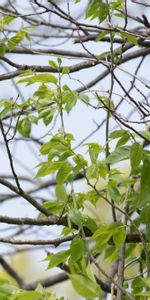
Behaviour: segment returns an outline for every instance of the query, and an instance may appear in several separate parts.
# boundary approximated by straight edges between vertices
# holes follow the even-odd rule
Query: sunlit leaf
[[[107,163],[111,163],[111,164],[119,162],[125,160],[129,159],[130,153],[130,148],[127,146],[121,146],[123,147],[118,147],[107,157],[106,161]]]
[[[76,274],[73,274],[69,275],[70,278],[73,286],[77,292],[77,293],[83,297],[91,299],[98,297],[100,290],[100,289],[97,283],[93,282],[92,280],[85,276]]]
[[[49,260],[50,261],[48,267],[48,269],[50,269],[59,265],[60,264],[64,264],[66,261],[70,253],[70,252],[68,249],[67,251],[63,250],[51,256],[46,260]]]
[[[19,80],[18,83],[27,83],[27,85],[29,85],[35,83],[50,83],[57,84],[57,80],[58,81],[56,77],[53,75],[45,73],[46,74],[39,74],[32,76],[22,79]]]
[[[136,169],[139,165],[143,157],[143,147],[138,143],[134,143],[131,147],[130,152],[130,156],[131,166],[132,170]]]

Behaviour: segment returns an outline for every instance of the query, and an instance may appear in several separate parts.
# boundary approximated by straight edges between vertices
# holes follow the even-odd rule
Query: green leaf
[[[62,167],[63,167],[64,163],[65,162],[60,161],[62,162],[58,161],[53,161],[55,162],[43,162],[37,166],[40,166],[40,168],[38,172],[37,173],[36,178],[43,177],[54,172]]]
[[[89,147],[89,150],[88,150],[90,157],[92,163],[96,163],[98,159],[98,156],[100,152],[104,151],[103,147],[99,145],[96,143],[90,143],[86,145],[90,146]]]
[[[54,91],[48,86],[44,83],[42,83],[39,87],[34,93],[34,97],[35,96],[39,98],[39,102],[43,107],[44,100],[47,100],[47,103],[45,104],[49,105],[52,101],[54,99],[50,99],[54,96]],[[32,75],[36,75],[33,72],[30,74],[31,73],[27,74],[26,75],[27,76]],[[22,77],[25,77],[25,75],[24,76]]]
[[[120,13],[115,13],[114,16],[124,19],[124,15]]]
[[[108,259],[109,261],[110,262],[118,259],[118,248],[114,246],[107,245],[105,249],[105,254],[104,259]]]
[[[8,24],[6,25],[10,24],[14,19],[15,21],[15,17],[11,16],[7,15],[9,16],[4,16],[3,19],[4,24]]]
[[[121,146],[123,147],[118,147],[107,157],[106,162],[112,164],[125,160],[129,159],[130,153],[130,147],[128,146]]]
[[[93,205],[97,205],[96,204],[99,200],[100,199],[100,195],[94,190],[91,190],[87,193],[83,195],[85,195],[83,199],[83,201],[88,201],[92,203]],[[79,197],[79,201],[80,203],[80,199]]]
[[[82,257],[83,253],[83,240],[80,238],[82,237],[76,236],[71,243],[70,250],[70,254],[72,259],[76,261],[80,259]]]
[[[48,60],[49,65],[54,69],[56,69],[57,71],[58,67],[57,64],[53,61],[52,60]]]
[[[57,59],[58,64],[61,65],[62,64],[62,60],[59,56]]]
[[[136,169],[139,165],[143,157],[143,148],[139,143],[135,142],[131,147],[130,152],[130,158],[131,166],[132,170]]]
[[[69,227],[63,227],[62,232],[61,231],[62,236],[67,236],[71,233],[74,232],[74,229],[73,229]]]
[[[142,223],[145,224],[150,224],[150,206],[148,205],[147,205],[142,209],[140,217]]]
[[[108,4],[103,2],[102,0],[91,0],[90,3],[87,8],[86,13],[86,18],[95,19],[95,18],[99,18],[100,22],[104,21],[106,18],[109,12],[109,6]]]
[[[77,172],[86,167],[87,167],[87,159],[86,161],[82,155],[80,155],[76,156],[76,154],[73,158],[73,159],[76,164],[76,166],[72,169],[76,172],[77,170]]]
[[[43,144],[43,145],[40,150],[40,153],[43,155],[49,154],[49,160],[51,160],[50,157],[52,157],[52,158],[57,155],[62,153],[68,149],[68,146],[63,144],[61,141],[59,142],[56,141],[55,143],[54,140],[52,140],[48,142]]]
[[[64,202],[48,200],[49,201],[45,201],[43,204],[43,205],[47,210],[53,214],[60,214],[64,207]]]
[[[7,116],[8,112],[10,112],[11,108],[11,105],[10,107],[9,105],[5,107],[0,113],[0,119],[6,118],[4,117]]]
[[[92,238],[95,239],[103,234],[108,232],[109,230],[109,224],[105,224],[107,225],[102,226],[98,229],[96,231],[93,235]]]
[[[70,251],[68,250],[65,251],[64,249],[63,251],[61,251],[47,258],[47,260],[50,260],[49,264],[47,269],[50,269],[55,267],[61,264],[64,264],[65,263],[67,259],[70,254]]]
[[[125,130],[118,130],[111,132],[109,136],[111,139],[114,139],[122,137],[126,132],[127,134],[127,131]]]
[[[76,209],[70,209],[68,213],[68,216],[71,221],[76,225],[80,227],[82,223],[83,219],[82,221],[82,214]]]
[[[33,115],[29,115],[28,118],[30,122],[37,125],[38,123],[38,117],[36,117]]]
[[[125,144],[129,141],[130,137],[130,134],[128,133],[123,134],[122,136],[117,143],[116,147],[117,147],[121,146]]]
[[[5,278],[0,278],[0,286],[4,284],[9,284],[9,280]]]
[[[0,44],[0,57],[3,57],[4,56],[6,51],[6,47],[4,43],[2,41]]]
[[[67,162],[63,162],[63,164],[61,168],[59,170],[56,177],[56,180],[58,184],[61,184],[65,182],[69,176],[72,169],[71,165],[66,161]]]
[[[69,277],[75,290],[77,291],[77,293],[83,297],[90,299],[92,299],[98,297],[100,290],[98,284],[87,277],[82,275],[74,274],[70,275],[69,276]]]
[[[108,184],[107,188],[107,192],[110,197],[115,203],[119,204],[121,199],[121,196],[119,190],[118,191],[117,187],[113,186],[110,182],[110,184]]]
[[[139,278],[135,278],[132,282],[132,287],[134,295],[135,295],[140,292],[142,292],[143,288],[147,286],[146,285],[142,279],[141,277],[137,277]]]
[[[95,255],[99,253],[102,253],[104,249],[105,248],[107,243],[108,243],[112,236],[112,232],[108,232],[101,234],[97,240],[96,239],[96,243],[94,247],[93,254]]]
[[[52,292],[47,289],[46,289],[39,283],[37,286],[35,291],[40,292],[42,295],[42,300],[52,300],[53,296],[53,292]],[[60,300],[65,300],[63,299],[57,299]]]
[[[143,137],[144,140],[145,138],[150,141],[150,131],[139,131],[139,132]]]
[[[24,118],[26,119],[23,119],[18,122],[17,129],[22,136],[28,137],[30,135],[31,129],[31,124],[28,118]]]
[[[122,244],[125,242],[126,236],[126,232],[123,226],[122,227],[118,227],[118,231],[117,229],[113,235],[113,240],[116,247],[119,248],[121,245]]]
[[[0,293],[6,295],[4,294],[9,295],[17,291],[19,289],[17,287],[8,283],[3,283],[3,281],[1,285],[0,283]]]
[[[80,100],[81,99],[84,103],[88,104],[89,102],[89,98],[86,94],[82,93],[81,92],[78,96]]]
[[[71,91],[67,93],[67,96],[65,93],[64,97],[66,97],[67,101],[66,106],[65,104],[65,109],[68,114],[76,104],[77,102],[77,97],[76,93],[75,93]]]
[[[14,295],[12,299],[15,300],[28,300],[26,299],[31,300],[43,300],[43,297],[41,293],[36,291],[27,291],[23,292],[18,293],[20,294]]]
[[[110,54],[110,53],[109,49],[108,51],[105,51],[101,53],[96,57],[99,59],[101,59],[105,57]],[[109,99],[110,98],[105,97],[101,97],[102,99],[106,99],[105,100],[104,102],[108,103]],[[101,103],[100,106],[101,108]]]
[[[105,35],[106,36],[108,33],[108,31],[104,30],[103,30],[98,36],[96,39],[96,41],[101,41]]]
[[[123,226],[121,222],[114,222],[116,223],[108,224],[102,226],[98,229],[96,231],[92,237],[93,238],[95,239],[99,237],[103,234],[105,233],[109,233],[114,234],[114,232],[118,230],[118,228],[122,228],[122,226]]]
[[[94,249],[94,254],[100,253],[104,250],[104,246],[106,249],[106,245],[112,237],[116,247],[118,248],[124,242],[126,237],[126,233],[123,224],[120,222],[116,222],[109,225],[108,223],[97,230],[96,230],[92,237],[92,238],[96,239],[96,243]]]
[[[138,44],[137,39],[133,34],[129,34],[125,32],[122,32],[120,33],[121,37],[126,39],[131,43],[135,45],[137,45]]]
[[[91,218],[89,217],[85,219],[84,222],[84,226],[85,226],[92,232],[90,233],[94,233],[97,229],[97,225],[96,222]]]
[[[66,202],[68,198],[66,190],[63,184],[57,184],[56,186],[55,193],[58,200],[61,200]]]
[[[65,75],[65,74],[69,74],[70,70],[68,67],[64,67],[62,71],[62,74]]]
[[[53,108],[49,107],[45,107],[39,110],[39,118],[42,119],[43,119],[43,121],[46,126],[50,124],[53,119],[54,115],[56,111],[56,109],[54,106]]]
[[[147,224],[146,229],[146,237],[149,242],[150,242],[150,224]]]
[[[46,74],[39,74],[32,76],[22,79],[19,80],[18,83],[27,83],[27,85],[28,85],[39,82],[40,83],[50,83],[57,84],[58,79],[53,75],[45,73]]]
[[[150,297],[150,291],[144,291],[146,292],[142,291],[144,292],[138,293],[137,292],[136,296],[147,297]],[[148,299],[149,299],[150,298],[148,298]]]
[[[150,202],[150,159],[149,157],[145,157],[143,163],[141,178],[140,187],[141,185],[140,198],[142,203],[145,203]]]
[[[99,174],[98,173],[98,169],[96,164],[92,164],[91,166],[86,169],[86,175],[88,179],[95,178],[97,178]]]
[[[99,10],[99,13],[98,17],[100,22],[103,22],[105,20],[109,13],[109,5],[107,3],[101,2]]]
[[[8,40],[8,46],[9,50],[13,50],[14,49],[16,45],[20,44],[25,40],[23,39],[27,39],[30,40],[30,36],[26,30],[26,28],[29,28],[27,27],[21,27],[21,29],[13,36]]]

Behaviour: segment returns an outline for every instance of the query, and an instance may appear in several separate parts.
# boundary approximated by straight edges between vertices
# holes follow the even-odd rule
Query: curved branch
[[[19,190],[18,188],[8,181],[2,178],[0,178],[0,184],[4,185],[5,186],[26,200],[39,211],[43,213],[44,215],[48,216],[52,216],[52,214],[40,204],[33,198],[22,190]]]

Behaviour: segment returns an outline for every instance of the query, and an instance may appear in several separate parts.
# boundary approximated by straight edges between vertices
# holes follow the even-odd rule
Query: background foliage
[[[0,98],[0,119],[2,159],[3,165],[0,176],[1,192],[0,199],[2,208],[0,217],[2,252],[0,256],[0,265],[14,279],[16,284],[12,284],[6,279],[0,278],[0,299],[5,300],[44,300],[59,299],[47,288],[69,279],[75,291],[85,299],[105,299],[111,294],[111,299],[134,299],[141,300],[150,298],[150,160],[149,145],[150,141],[149,120],[150,113],[149,92],[149,76],[148,69],[150,49],[150,32],[149,11],[150,5],[148,1],[128,0],[56,1],[44,1],[32,0],[21,4],[17,1],[5,1],[0,7],[0,27],[1,31],[0,50],[1,67],[6,71],[0,75],[1,86],[6,95]],[[28,283],[10,262],[10,257],[17,253],[34,251],[41,248],[43,259],[48,269],[54,269],[51,276],[33,282],[31,277]],[[125,161],[129,167],[128,174],[124,174],[122,167]],[[28,154],[29,148],[34,158],[30,160]],[[94,119],[94,128],[89,124]],[[134,270],[131,277],[131,270],[134,266]],[[60,271],[55,273],[55,268]]]

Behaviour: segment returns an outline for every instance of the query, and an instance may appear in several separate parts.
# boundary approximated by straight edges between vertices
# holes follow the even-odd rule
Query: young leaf
[[[76,236],[73,240],[70,247],[70,254],[72,259],[76,261],[78,260],[82,257],[83,253],[83,240],[80,238],[82,237]]]
[[[62,167],[63,167],[64,163],[65,162],[55,161],[53,162],[43,162],[39,165],[37,165],[41,167],[40,168],[36,176],[36,178],[43,177],[54,172]]]
[[[140,194],[141,202],[144,203],[150,202],[150,159],[149,157],[145,157],[143,163],[141,178],[141,190]]]
[[[59,200],[59,202],[55,200],[56,201],[48,200],[50,201],[45,201],[43,204],[43,205],[47,210],[53,214],[57,214],[56,215],[61,213],[64,207],[64,202],[60,202]]]
[[[135,143],[131,146],[130,153],[130,158],[131,166],[132,170],[136,169],[139,165],[142,159],[143,155],[143,148],[140,144],[136,142],[137,143]]]
[[[97,36],[96,41],[101,41],[102,40],[104,36],[108,34],[108,31],[104,30],[98,35],[98,38]]]
[[[17,82],[20,83],[27,83],[27,85],[29,85],[35,83],[50,83],[57,84],[57,80],[58,81],[56,77],[53,75],[45,73],[46,74],[42,73],[44,74],[39,74],[32,76],[24,78],[25,79],[21,79]]]
[[[97,229],[97,225],[96,222],[91,218],[89,217],[84,220],[84,225],[92,232],[90,233],[94,233]]]
[[[57,71],[58,67],[57,64],[53,61],[52,60],[48,60],[49,65],[54,69],[56,69]]]
[[[68,213],[68,216],[73,223],[80,227],[82,223],[83,219],[82,221],[82,214],[76,209],[70,209]]]
[[[100,289],[97,283],[93,281],[87,277],[83,275],[74,274],[70,274],[72,275],[69,275],[71,281],[74,288],[77,292],[77,293],[83,297],[90,299],[92,299],[98,297],[100,290]]]
[[[63,162],[63,165],[59,170],[56,177],[56,180],[58,184],[62,184],[66,181],[69,176],[72,169],[71,165],[66,161],[67,162]]]
[[[98,177],[98,169],[96,164],[92,164],[91,166],[86,169],[86,175],[88,179],[89,179],[93,178],[91,179],[96,178]]]
[[[149,140],[150,142],[150,131],[139,131],[139,133],[143,136],[143,140],[145,138]]]
[[[68,67],[64,67],[62,71],[62,74],[65,75],[65,74],[69,74],[70,70]]]
[[[114,139],[122,137],[126,132],[127,134],[127,131],[125,130],[118,130],[111,132],[109,136],[111,139]]]
[[[125,33],[127,32],[122,32],[120,33],[121,37],[126,39],[131,43],[134,45],[137,45],[138,41],[137,43],[137,39],[133,34]]]
[[[88,104],[90,100],[89,99],[89,98],[86,94],[82,93],[81,92],[78,96],[80,100],[81,99],[85,104]]]
[[[66,190],[63,184],[57,184],[56,186],[55,193],[58,200],[62,200],[62,201],[66,202],[67,200],[68,199]]]
[[[107,157],[106,162],[112,164],[125,160],[129,159],[130,153],[129,149],[131,148],[127,146],[121,146],[123,147],[118,147]]]
[[[18,295],[13,295],[15,296],[11,299],[14,300],[28,300],[26,299],[31,300],[43,300],[43,297],[41,293],[37,291],[22,291],[19,293],[16,294]]]
[[[65,109],[68,114],[76,104],[77,102],[77,95],[76,93],[71,91],[70,89],[69,91],[64,94],[65,99],[66,97],[66,102]]]
[[[104,21],[107,16],[109,12],[109,6],[108,4],[101,1],[93,0],[91,1],[90,2],[90,3],[87,8],[86,14],[86,18],[95,19],[95,18],[99,18],[99,21],[102,22]]]
[[[121,245],[122,244],[125,242],[126,236],[126,232],[124,228],[125,227],[118,227],[118,230],[114,232],[113,236],[113,240],[116,247],[119,248]]]
[[[103,226],[102,226],[98,229],[96,230],[92,237],[94,238],[92,239],[95,239],[102,235],[103,234],[109,232],[109,225],[107,224]]]
[[[31,129],[31,124],[28,118],[27,118],[20,120],[18,123],[17,128],[19,132],[22,136],[28,137],[30,135]]]
[[[106,246],[106,245],[111,238],[112,237],[112,233],[111,232],[108,232],[101,234],[97,240],[96,238],[96,244],[95,244],[93,252],[94,254],[95,255],[99,253],[103,253],[102,252]]]
[[[125,144],[129,141],[130,137],[130,134],[128,133],[123,134],[122,136],[117,143],[116,147],[117,147],[121,146]]]
[[[70,251],[68,250],[65,251],[64,249],[63,251],[61,251],[47,258],[49,259],[46,260],[50,260],[49,264],[47,269],[50,269],[55,267],[59,265],[60,264],[64,264],[66,261],[70,253]]]
[[[113,186],[110,182],[110,184],[108,184],[107,190],[108,194],[113,201],[118,204],[120,203],[121,197],[119,190],[118,191],[117,187]]]

